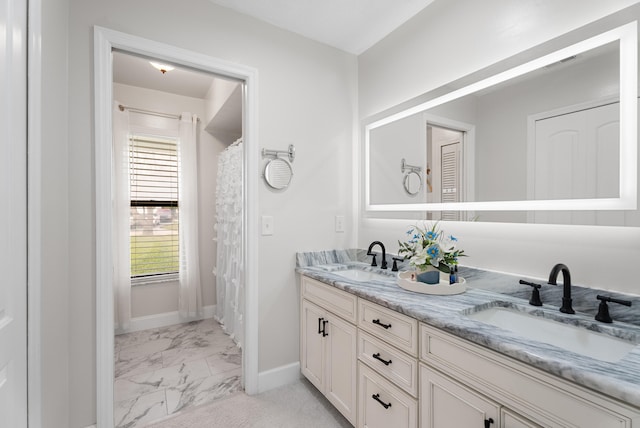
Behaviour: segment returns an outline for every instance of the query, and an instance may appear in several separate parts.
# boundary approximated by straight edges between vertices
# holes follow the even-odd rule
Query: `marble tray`
[[[425,294],[438,295],[452,295],[464,293],[466,290],[466,282],[464,278],[460,277],[458,283],[450,284],[448,280],[441,277],[439,284],[427,284],[410,279],[413,272],[399,272],[397,279],[397,284],[402,288],[409,291]]]

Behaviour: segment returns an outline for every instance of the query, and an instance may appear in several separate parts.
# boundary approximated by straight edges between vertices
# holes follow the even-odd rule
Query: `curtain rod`
[[[122,105],[123,104],[119,104],[118,107],[120,111],[124,111],[125,109],[130,111],[135,112],[147,114],[154,115],[162,117],[172,118],[176,119],[180,119],[181,115],[172,114],[141,109],[136,108]]]

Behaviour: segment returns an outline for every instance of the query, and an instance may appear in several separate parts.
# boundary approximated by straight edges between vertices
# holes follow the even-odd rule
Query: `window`
[[[178,237],[179,221],[178,198],[178,157],[176,140],[170,138],[135,135],[130,138],[129,160],[130,190],[131,205],[130,215],[131,278],[144,278],[177,273],[179,269],[179,244]]]

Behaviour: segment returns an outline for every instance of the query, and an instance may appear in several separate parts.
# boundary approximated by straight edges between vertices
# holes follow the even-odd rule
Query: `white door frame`
[[[2,73],[0,111],[1,118],[0,123],[0,193],[4,202],[0,230],[0,252],[3,281],[0,297],[0,408],[2,421],[13,427],[20,428],[27,427],[28,423],[28,306],[28,198],[28,93],[28,52],[25,40],[28,30],[28,3],[24,0],[4,1],[0,11],[0,24],[2,28]]]
[[[243,377],[247,394],[258,393],[258,291],[257,287],[258,253],[256,245],[248,245],[248,237],[258,236],[258,209],[259,155],[257,135],[257,115],[258,73],[256,69],[211,57],[203,54],[104,28],[94,26],[95,151],[96,209],[96,316],[97,428],[113,428],[114,336],[114,304],[112,282],[111,198],[112,94],[112,48],[143,55],[213,73],[243,80],[245,85],[243,118],[244,126],[243,139],[245,148],[244,161],[244,223],[245,309],[245,340],[243,352]]]
[[[42,185],[42,164],[41,160],[42,148],[42,29],[41,0],[28,0],[28,57],[27,61],[28,71],[27,83],[28,91],[27,106],[28,126],[28,149],[27,162],[28,176],[27,199],[28,203],[27,218],[28,239],[27,243],[28,309],[27,332],[28,354],[27,359],[28,385],[28,426],[34,428],[42,427],[42,380],[41,357],[41,328],[42,258],[41,254],[42,244]]]

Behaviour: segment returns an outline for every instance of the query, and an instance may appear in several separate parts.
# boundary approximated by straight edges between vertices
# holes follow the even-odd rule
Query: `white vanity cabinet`
[[[301,371],[304,376],[321,391],[330,402],[355,426],[357,410],[356,402],[357,348],[357,331],[355,320],[357,297],[309,278],[302,277],[301,330],[300,351]]]
[[[420,328],[420,402],[421,428],[475,427],[504,428],[540,427],[557,428],[595,427],[600,428],[640,428],[640,412],[636,409],[485,348],[421,323]],[[462,418],[455,423],[449,424],[450,415]]]
[[[640,409],[568,381],[484,347],[416,320],[403,314],[310,278],[301,276],[301,371],[352,424],[362,428],[640,428]]]
[[[418,424],[418,363],[417,359],[418,347],[418,324],[416,320],[389,309],[359,298],[358,305],[358,380],[358,428],[416,428]]]

